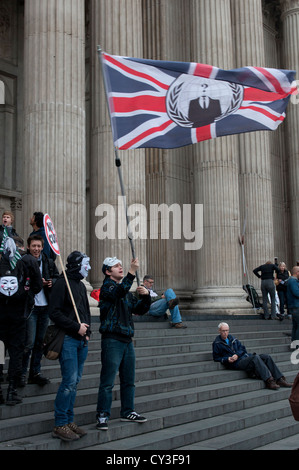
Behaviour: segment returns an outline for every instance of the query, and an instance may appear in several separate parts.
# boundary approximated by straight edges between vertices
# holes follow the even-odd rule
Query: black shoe
[[[2,392],[1,385],[0,387],[0,405],[5,403],[4,397]]]
[[[22,403],[22,399],[17,393],[17,391],[14,383],[10,383],[7,392],[6,405],[11,406],[13,406],[17,404]]]
[[[97,417],[97,421],[96,428],[99,430],[108,430],[108,418],[104,413],[99,413],[101,414]]]
[[[122,416],[121,421],[125,421],[134,422],[143,423],[147,421],[148,420],[144,417],[140,415],[134,411],[130,413],[125,417],[123,417]]]
[[[16,383],[17,387],[23,388],[25,387],[27,382],[26,381],[26,375],[21,375],[23,376],[18,377]]]
[[[50,383],[50,380],[47,378],[43,376],[39,373],[38,374],[31,376],[29,376],[28,381],[29,384],[36,384],[40,386],[43,386]]]

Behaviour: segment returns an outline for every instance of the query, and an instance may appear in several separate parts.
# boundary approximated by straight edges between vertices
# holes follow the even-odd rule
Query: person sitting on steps
[[[213,350],[213,361],[222,363],[227,369],[243,370],[261,379],[265,382],[267,388],[273,390],[277,390],[281,387],[292,387],[292,384],[287,382],[285,378],[276,365],[270,355],[264,354],[248,353],[244,345],[236,338],[229,334],[229,325],[222,321],[218,326],[219,334],[215,339],[212,346]]]

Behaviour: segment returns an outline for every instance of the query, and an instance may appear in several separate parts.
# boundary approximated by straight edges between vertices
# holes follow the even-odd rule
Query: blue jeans
[[[74,414],[73,409],[77,390],[77,386],[82,376],[83,368],[88,352],[88,346],[86,340],[78,340],[66,335],[64,341],[63,347],[59,357],[62,377],[62,381],[58,390],[55,401],[55,426],[62,426],[70,423],[74,421]]]
[[[30,357],[32,353],[30,367],[30,371],[29,375],[35,375],[40,373],[42,355],[43,353],[43,341],[47,327],[49,323],[48,306],[35,306],[32,310],[29,316],[26,321],[26,339],[23,357],[22,371],[22,375],[26,375]]]
[[[102,365],[98,395],[97,410],[97,416],[104,414],[109,418],[111,414],[112,396],[112,391],[117,373],[119,370],[120,383],[121,417],[126,417],[130,412],[134,411],[135,387],[135,350],[132,342],[127,343],[105,337],[102,341],[101,359]]]
[[[164,293],[165,297],[156,301],[154,301],[151,305],[149,310],[149,314],[153,316],[163,316],[168,308],[168,301],[172,299],[176,298],[176,296],[173,290],[174,289],[167,289]],[[170,310],[171,315],[172,323],[181,323],[182,321],[180,313],[179,308],[180,307],[176,306],[174,308]]]

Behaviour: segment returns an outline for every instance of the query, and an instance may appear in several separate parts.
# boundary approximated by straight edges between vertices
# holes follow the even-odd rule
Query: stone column
[[[256,132],[243,134],[238,136],[239,146],[239,162],[240,170],[239,181],[241,226],[246,219],[245,250],[249,276],[249,281],[259,288],[261,283],[251,271],[256,267],[265,263],[268,259],[274,261],[274,244],[273,225],[271,179],[271,168],[269,136],[268,132]],[[265,66],[263,30],[262,5],[260,0],[240,0],[231,2],[235,37],[235,46],[234,51],[235,67],[251,66]]]
[[[92,262],[99,269],[92,271],[92,282],[94,286],[101,284],[103,277],[101,270],[103,260],[108,256],[116,256],[122,260],[126,271],[132,258],[130,245],[126,235],[126,223],[124,218],[119,218],[123,209],[122,203],[119,199],[121,192],[117,169],[115,165],[115,154],[108,111],[97,50],[97,46],[101,46],[104,51],[111,54],[138,57],[142,57],[142,25],[141,2],[137,0],[91,0],[90,5],[91,37],[90,47],[91,65],[91,148],[90,171],[90,202],[91,208],[90,241]],[[137,204],[145,205],[145,187],[144,150],[119,151],[121,167],[128,207]],[[100,234],[96,227],[107,214],[103,212],[104,203],[113,211],[115,218],[106,218],[110,229],[114,229],[115,233],[107,234],[107,238],[103,239],[98,238]],[[146,268],[146,240],[137,239],[133,241],[140,263],[139,275],[145,274]]]
[[[85,55],[85,27],[84,0],[25,0],[24,67],[24,176],[23,201],[24,217],[24,234],[31,232],[29,221],[33,211],[41,211],[49,214],[55,226],[63,259],[73,250],[85,250],[86,232],[85,186],[86,182],[85,165]]]
[[[203,246],[197,254],[197,287],[194,294],[195,307],[204,313],[225,312],[239,312],[242,307],[247,308],[242,289],[242,273],[241,254],[239,242],[240,226],[239,209],[237,143],[237,136],[228,136],[210,141],[201,142],[194,147],[195,164],[194,175],[195,199],[197,203],[202,203],[204,220]],[[233,53],[231,27],[231,13],[229,0],[201,0],[192,2],[193,6],[193,40],[194,47],[193,60],[199,62],[217,66],[224,69],[233,68]]]
[[[194,286],[194,271],[193,267],[194,251],[184,249],[183,220],[184,204],[190,206],[194,214],[194,207],[192,203],[193,189],[193,159],[191,146],[171,150],[151,149],[146,149],[146,195],[148,211],[153,204],[161,205],[165,204],[170,211],[171,207],[176,210],[168,219],[161,217],[159,239],[148,240],[147,246],[149,271],[154,276],[156,289],[161,290],[171,286],[180,296],[182,304],[182,297],[192,293]],[[144,57],[158,60],[185,61],[190,60],[190,11],[189,3],[184,0],[143,0],[144,48]],[[173,230],[175,224],[182,237],[175,240]],[[163,222],[169,229],[169,235],[163,232]],[[181,230],[178,229],[181,223]],[[179,237],[179,233],[175,236]]]
[[[287,153],[285,143],[285,130],[286,124],[284,123],[274,132],[269,133],[270,148],[271,170],[272,200],[273,223],[274,229],[274,254],[278,259],[278,261],[285,261],[288,267],[290,266],[291,252],[290,231],[285,229],[290,226],[290,216],[288,196]],[[265,66],[272,68],[282,68],[280,47],[281,45],[281,33],[279,26],[278,19],[280,15],[280,9],[278,4],[273,2],[270,3],[263,0],[262,4],[263,12],[264,47],[265,53]]]
[[[288,162],[288,177],[290,202],[291,222],[289,229],[292,236],[291,244],[292,248],[292,265],[295,265],[299,257],[299,137],[298,133],[299,123],[299,101],[298,96],[292,98],[287,108],[286,127],[286,139]],[[299,0],[285,0],[281,1],[283,30],[283,67],[287,69],[296,70],[297,72],[296,76],[297,84],[299,84],[299,47],[298,43],[299,25]]]

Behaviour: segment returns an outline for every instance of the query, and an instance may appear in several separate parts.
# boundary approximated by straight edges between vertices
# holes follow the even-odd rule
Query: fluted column
[[[277,130],[269,133],[271,168],[272,202],[273,221],[274,231],[274,253],[278,260],[286,262],[288,268],[291,262],[290,257],[291,251],[290,232],[285,228],[289,226],[290,216],[289,212],[288,191],[287,156],[285,141],[285,124],[279,126]],[[281,42],[281,33],[278,29],[277,17],[280,12],[278,3],[267,3],[263,0],[262,4],[263,12],[263,21],[265,60],[265,66],[272,68],[282,68],[281,57],[279,46]]]
[[[246,220],[245,245],[245,250],[250,282],[260,288],[260,281],[253,275],[252,270],[269,259],[273,260],[275,255],[274,248],[271,179],[271,169],[269,135],[267,132],[255,132],[238,135],[239,147],[239,158],[240,172],[239,181],[241,226]],[[235,31],[235,67],[249,66],[265,66],[263,30],[262,11],[262,4],[260,0],[231,0],[232,14]]]
[[[238,182],[238,165],[236,149],[237,136],[228,136],[210,141],[202,142],[194,146],[195,164],[194,174],[195,202],[203,204],[204,223],[203,246],[197,253],[197,287],[194,294],[194,298],[198,306],[203,312],[222,311],[231,311],[247,306],[243,299],[241,257],[240,247],[238,239],[240,230]],[[233,68],[233,57],[230,0],[200,0],[192,2],[193,8],[193,41],[194,47],[193,60],[227,69]]]
[[[288,174],[291,220],[290,229],[292,238],[291,242],[292,250],[292,265],[295,265],[299,257],[299,137],[298,133],[299,125],[299,101],[297,96],[291,99],[287,109],[286,128],[287,155],[288,161]],[[283,30],[283,48],[284,68],[295,70],[297,71],[296,79],[298,85],[299,75],[299,47],[298,43],[299,25],[299,0],[285,0],[281,1]]]
[[[194,283],[194,252],[186,249],[182,225],[180,232],[180,238],[174,239],[172,227],[176,225],[178,229],[183,219],[184,204],[191,206],[194,215],[194,207],[192,203],[193,176],[192,178],[193,163],[191,146],[170,150],[146,149],[146,194],[148,211],[153,204],[159,205],[164,204],[169,208],[176,206],[176,213],[169,217],[169,223],[164,219],[169,228],[169,238],[163,239],[162,227],[158,239],[149,239],[147,244],[148,260],[148,269],[155,279],[155,285],[157,289],[174,288],[181,297],[193,289]],[[190,61],[190,20],[189,3],[184,0],[143,0],[144,48],[144,57],[159,60],[182,61]],[[178,31],[181,33],[178,41]]]
[[[120,217],[123,205],[118,203],[121,192],[117,169],[115,165],[115,155],[108,112],[97,50],[97,46],[101,46],[104,51],[111,54],[138,57],[142,57],[142,25],[141,2],[137,0],[91,0],[90,5],[91,37],[90,47],[91,65],[91,148],[90,171],[90,199],[91,211],[90,234],[91,257],[98,270],[91,273],[93,285],[101,284],[103,277],[100,269],[103,261],[107,256],[116,256],[123,261],[124,268],[128,269],[131,258],[131,250],[129,242],[126,236],[126,223],[124,218]],[[132,150],[130,151],[120,151],[121,167],[127,199],[128,207],[137,204],[145,205],[145,187],[144,150]],[[140,262],[140,276],[146,273],[146,240],[138,238],[134,242],[136,253]],[[115,234],[111,233],[102,239],[104,230],[97,230],[98,224],[108,215],[103,212],[104,203],[116,217],[106,219],[111,228],[115,228]]]
[[[24,234],[31,232],[29,221],[33,211],[40,211],[49,213],[57,231],[61,253],[64,258],[73,250],[85,250],[86,234],[85,183],[86,179],[85,168],[85,51],[85,29],[84,0],[25,0],[24,69],[24,178],[23,201],[24,219]]]

